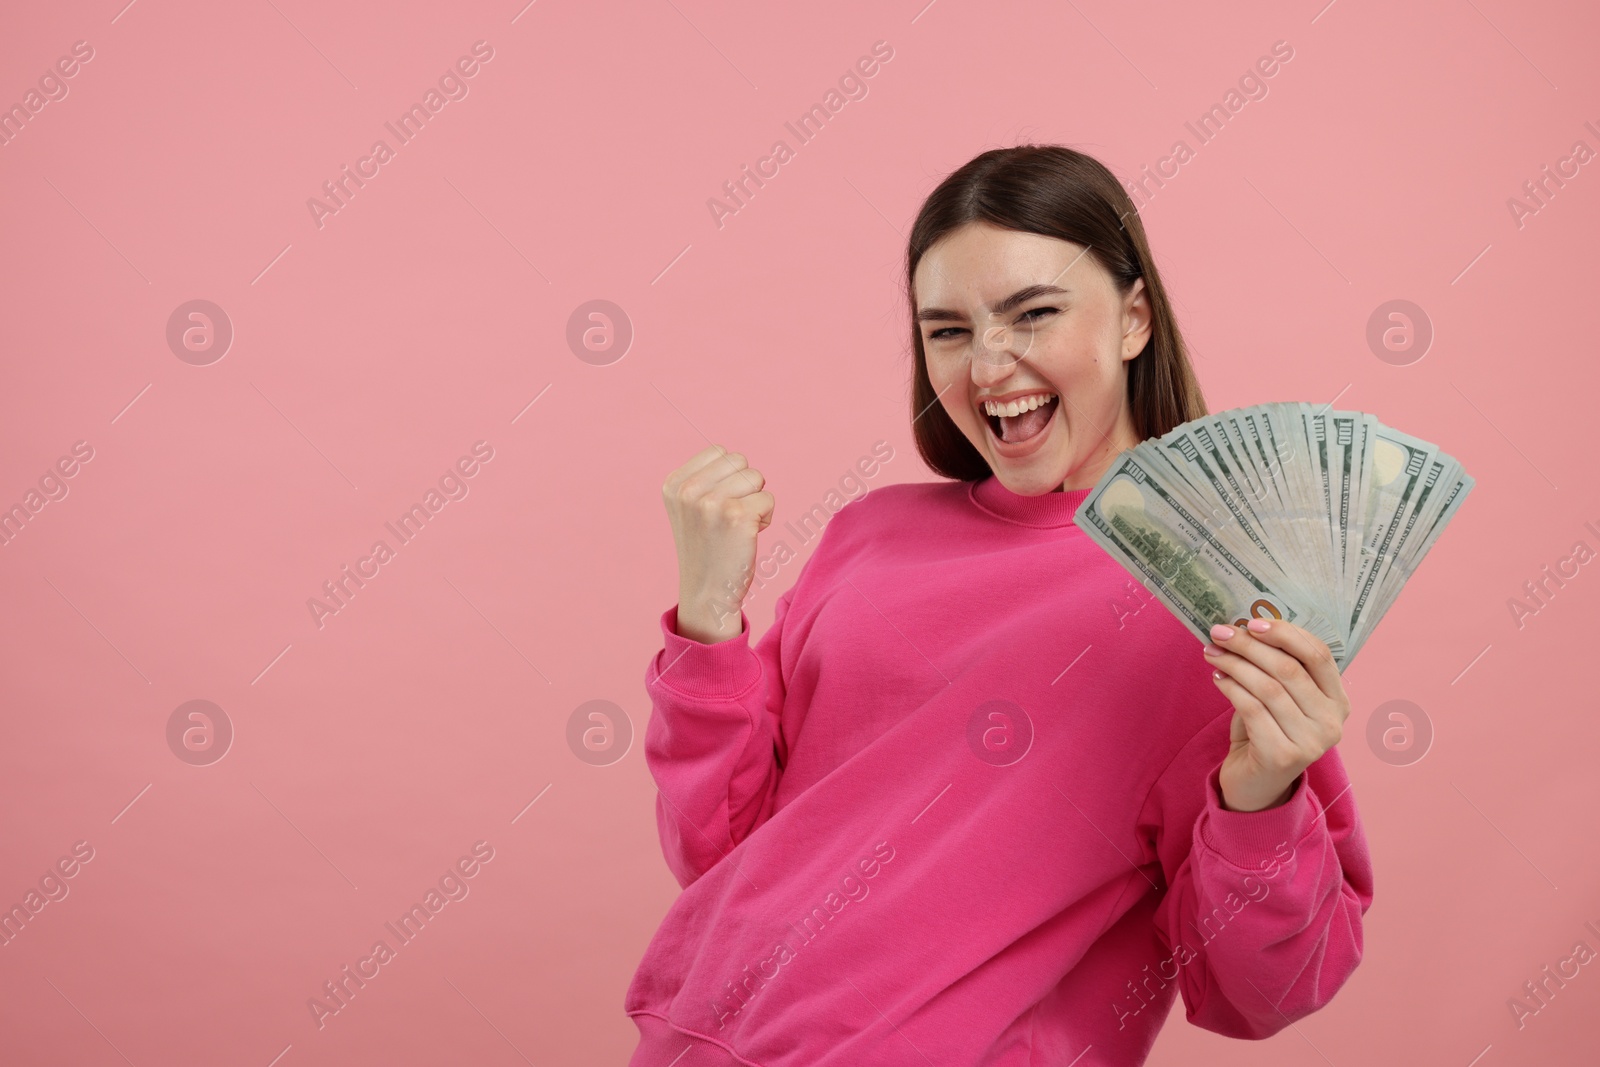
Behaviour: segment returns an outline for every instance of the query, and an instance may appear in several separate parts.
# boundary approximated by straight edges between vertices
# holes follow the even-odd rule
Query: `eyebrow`
[[[994,313],[1003,314],[1025,302],[1041,296],[1070,294],[1071,290],[1048,284],[1036,284],[1019,290],[1000,301],[993,308]],[[940,320],[960,320],[965,317],[961,312],[941,308],[923,308],[918,311],[915,318],[917,322]]]

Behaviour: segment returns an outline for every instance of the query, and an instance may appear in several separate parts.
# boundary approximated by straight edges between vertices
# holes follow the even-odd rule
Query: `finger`
[[[1298,625],[1275,619],[1251,620],[1258,629],[1246,628],[1253,638],[1259,641],[1283,650],[1300,662],[1312,680],[1327,697],[1334,700],[1343,692],[1343,685],[1340,673],[1330,651],[1325,643]]]
[[[1307,746],[1315,742],[1317,725],[1296,700],[1293,694],[1274,677],[1251,661],[1236,653],[1225,649],[1219,649],[1217,655],[1207,655],[1207,660],[1265,708],[1276,721],[1284,737],[1297,748]]]
[[[769,525],[772,519],[775,505],[775,499],[773,493],[763,491],[750,494],[741,500],[759,520],[758,533]]]
[[[1312,678],[1303,664],[1290,652],[1258,639],[1256,635],[1244,627],[1234,626],[1230,637],[1219,637],[1219,627],[1213,627],[1211,633],[1213,644],[1242,656],[1272,677],[1292,695],[1296,704],[1308,713],[1325,711],[1324,702],[1330,698]],[[1280,630],[1293,624],[1280,624]]]
[[[714,485],[711,490],[712,495],[736,499],[749,496],[763,490],[765,483],[764,474],[753,468],[743,467],[738,470],[729,473]]]
[[[711,445],[697,453],[686,461],[669,476],[667,485],[680,485],[718,459],[726,454],[727,450],[719,445]]]
[[[712,456],[710,461],[699,468],[682,482],[682,492],[685,497],[692,499],[713,492],[726,479],[747,468],[748,464],[745,456],[739,452],[725,452]]]
[[[1293,741],[1283,731],[1280,723],[1267,707],[1247,689],[1227,673],[1221,673],[1220,679],[1214,672],[1213,681],[1234,707],[1237,714],[1230,728],[1230,743],[1248,740],[1259,752],[1270,757],[1279,756],[1293,747]]]
[[[721,445],[707,445],[685,461],[674,473],[678,475],[678,482],[683,482],[687,478],[727,455],[729,451]]]

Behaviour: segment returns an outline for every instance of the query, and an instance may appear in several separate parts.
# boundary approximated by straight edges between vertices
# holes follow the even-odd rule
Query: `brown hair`
[[[1089,248],[1088,254],[1108,272],[1124,297],[1138,278],[1143,277],[1152,316],[1151,335],[1145,348],[1129,364],[1128,395],[1134,429],[1140,440],[1162,434],[1208,412],[1143,230],[1142,221],[1125,189],[1105,166],[1088,155],[1060,145],[1024,145],[985,151],[948,176],[926,199],[912,228],[907,250],[906,291],[912,314],[911,330],[915,364],[911,404],[915,440],[922,459],[938,474],[958,480],[979,480],[992,473],[988,463],[947,415],[929,379],[920,329],[915,319],[914,272],[923,255],[938,240],[966,223],[982,220],[1000,227],[1063,239]]]

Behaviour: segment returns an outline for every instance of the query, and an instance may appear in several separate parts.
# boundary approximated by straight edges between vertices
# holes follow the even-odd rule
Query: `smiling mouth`
[[[1059,396],[1053,396],[1049,401],[1032,410],[1016,416],[1002,416],[983,414],[991,432],[998,440],[1010,444],[1018,444],[1026,442],[1045,430],[1059,405]]]

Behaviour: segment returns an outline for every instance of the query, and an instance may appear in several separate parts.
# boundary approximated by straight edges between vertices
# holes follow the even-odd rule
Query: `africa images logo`
[[[738,982],[725,981],[725,991],[709,1005],[720,1029],[726,1027],[728,1020],[739,1013],[767,984],[779,975],[783,967],[790,966],[797,957],[799,949],[810,943],[833,923],[849,903],[864,901],[870,892],[869,880],[879,875],[896,854],[894,848],[885,840],[873,845],[872,854],[858,859],[854,868],[841,878],[838,890],[831,890],[796,923],[788,924],[797,936],[793,943],[781,938],[774,942],[772,952],[754,964],[745,966]]]

